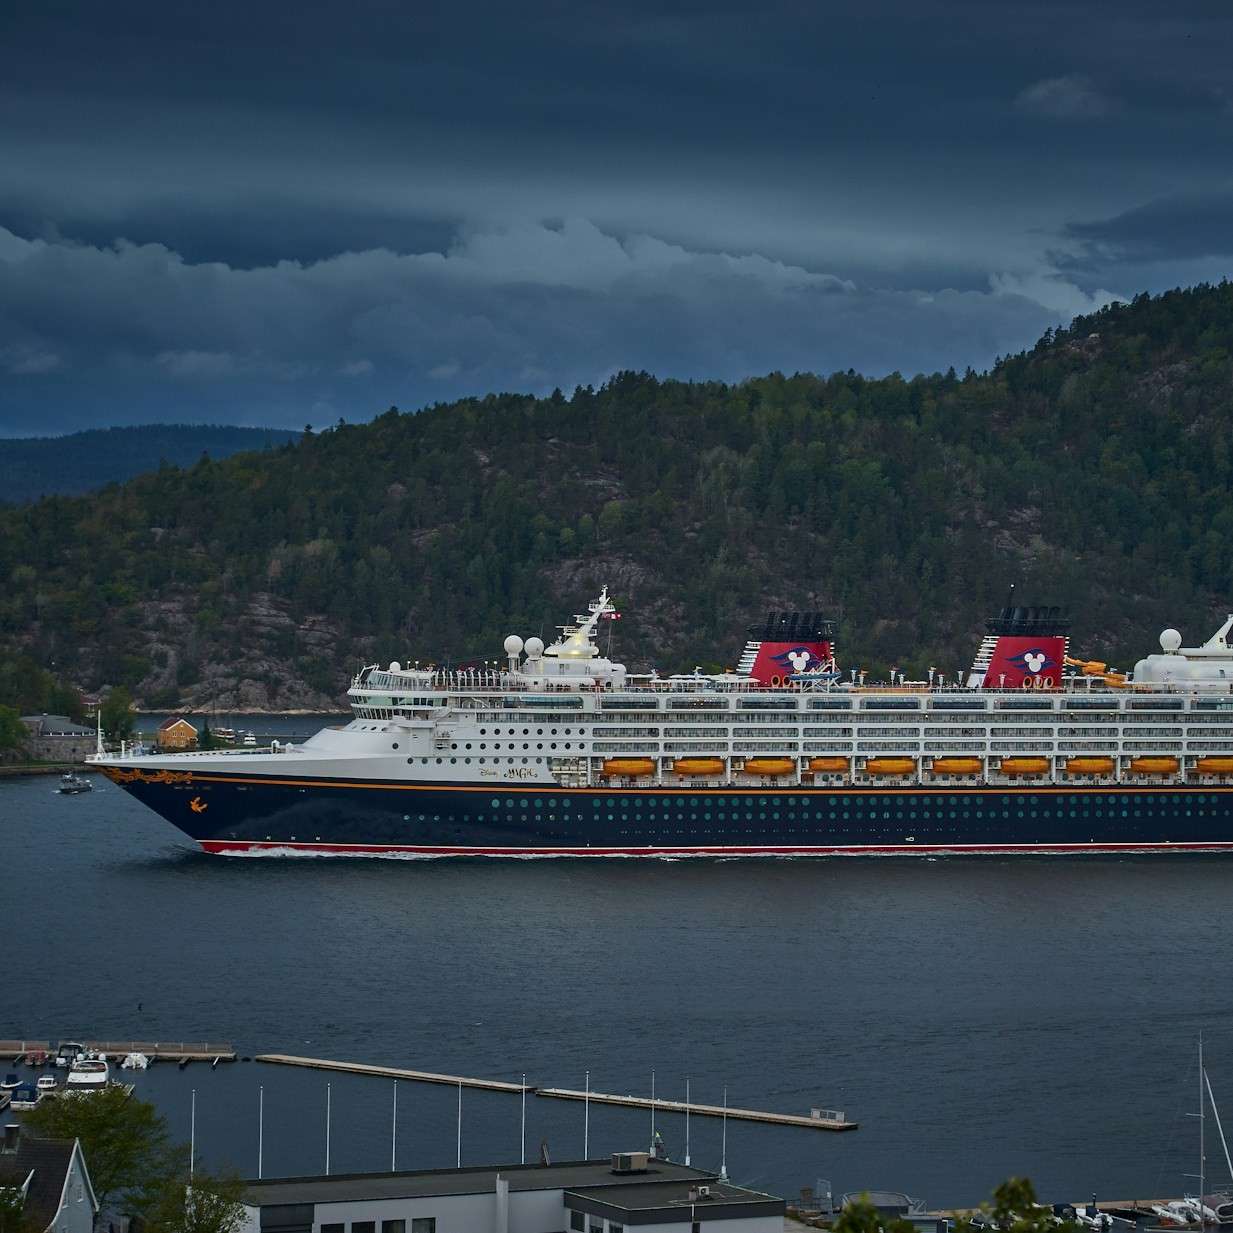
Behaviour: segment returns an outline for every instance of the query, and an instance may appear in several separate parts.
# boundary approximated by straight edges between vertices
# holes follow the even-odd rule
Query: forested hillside
[[[983,620],[1017,581],[1022,602],[1064,603],[1073,611],[1076,650],[1124,665],[1154,646],[1159,628],[1176,623],[1191,641],[1207,636],[1233,598],[1230,426],[1233,409],[1233,286],[1225,284],[1137,300],[1083,319],[988,373],[910,379],[774,374],[735,386],[665,382],[626,372],[602,387],[543,399],[501,394],[318,433],[277,451],[160,470],[85,498],[53,498],[0,514],[0,646],[89,689],[122,682],[148,704],[232,707],[336,704],[355,666],[369,660],[493,657],[506,633],[548,633],[607,581],[623,610],[613,654],[631,664],[675,669],[734,663],[747,624],[772,607],[824,608],[838,619],[843,664],[955,671],[969,663]]]
[[[299,434],[277,429],[208,425],[158,424],[84,431],[60,437],[26,438],[0,438],[0,503],[17,504],[47,495],[84,493],[111,483],[126,480],[164,464],[190,466],[204,454],[220,460],[238,452],[267,448],[290,441]]]

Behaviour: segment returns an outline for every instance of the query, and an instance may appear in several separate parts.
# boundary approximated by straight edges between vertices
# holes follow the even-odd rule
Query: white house
[[[22,1133],[18,1124],[7,1124],[0,1142],[0,1189],[19,1194],[23,1217],[45,1233],[92,1233],[98,1206],[79,1141],[39,1139]]]
[[[715,1173],[649,1157],[644,1153],[625,1153],[600,1161],[477,1167],[409,1172],[338,1175],[250,1181],[246,1183],[244,1233],[627,1233],[775,1233],[782,1233],[785,1203],[778,1198],[720,1181]]]

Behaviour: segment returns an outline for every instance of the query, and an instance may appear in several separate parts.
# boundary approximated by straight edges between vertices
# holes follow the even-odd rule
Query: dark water
[[[815,1103],[845,1110],[862,1128],[847,1135],[728,1122],[728,1167],[735,1179],[788,1194],[825,1177],[840,1191],[875,1186],[903,1189],[941,1205],[979,1199],[1007,1174],[1028,1173],[1048,1198],[1179,1195],[1197,1166],[1195,1041],[1203,1029],[1214,1092],[1233,1108],[1233,988],[1229,962],[1233,863],[1209,859],[981,862],[415,862],[226,860],[201,856],[163,822],[102,781],[89,797],[58,797],[52,777],[0,781],[4,978],[0,988],[0,1036],[231,1039],[242,1053],[287,1052],[576,1087],[645,1094],[654,1068],[661,1094],[719,1102],[725,1082],[732,1104],[802,1113]],[[209,1160],[256,1172],[257,1086],[265,1084],[265,1173],[319,1171],[324,1157],[325,1075],[240,1062],[229,1067],[154,1068],[136,1081],[188,1138],[190,1090],[197,1090],[199,1152]],[[389,1168],[391,1083],[333,1075],[333,1169]],[[399,1167],[451,1165],[456,1153],[454,1089],[400,1084]],[[463,1096],[463,1163],[519,1158],[519,1098],[468,1091]],[[528,1154],[546,1138],[555,1160],[583,1153],[583,1107],[534,1097],[527,1101]],[[648,1145],[648,1114],[592,1105],[591,1155]],[[693,1163],[719,1164],[720,1123],[691,1119]],[[658,1122],[673,1157],[684,1154],[683,1119],[661,1114]],[[294,720],[252,724],[279,736],[313,724]],[[1212,1172],[1226,1172],[1215,1134],[1208,1140]]]

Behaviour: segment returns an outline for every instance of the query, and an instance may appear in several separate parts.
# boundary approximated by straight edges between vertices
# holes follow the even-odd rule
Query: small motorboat
[[[62,776],[58,790],[61,794],[79,794],[92,791],[93,786],[89,779],[74,773],[69,773]]]
[[[243,747],[255,747],[257,743],[256,735],[252,731],[244,732],[241,742]]]
[[[57,1087],[57,1080],[55,1076],[51,1074],[44,1074],[38,1078],[36,1085],[36,1089],[41,1092],[54,1091]]]
[[[0,1084],[0,1091],[7,1091],[11,1092],[19,1087],[21,1082],[19,1077],[15,1072],[10,1072],[5,1075],[4,1079]]]
[[[66,1087],[75,1091],[90,1090],[99,1090],[107,1086],[110,1080],[110,1067],[104,1059],[96,1055],[87,1055],[72,1064],[66,1082]]]
[[[34,1085],[27,1083],[22,1083],[12,1093],[11,1108],[15,1110],[27,1110],[35,1108],[42,1097],[41,1093],[37,1091]]]
[[[33,1068],[40,1068],[46,1065],[49,1060],[49,1054],[44,1050],[31,1050],[26,1053],[24,1060],[26,1065]]]
[[[62,1041],[56,1050],[54,1062],[57,1067],[68,1067],[87,1052],[83,1043],[74,1041]]]
[[[149,1060],[148,1056],[142,1053],[133,1051],[127,1054],[120,1062],[121,1067],[125,1069],[146,1070],[149,1065]]]

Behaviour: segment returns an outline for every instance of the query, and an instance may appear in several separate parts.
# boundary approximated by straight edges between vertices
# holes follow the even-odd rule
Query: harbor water
[[[229,859],[203,856],[167,824],[97,776],[91,794],[58,796],[51,776],[0,780],[0,841],[6,974],[0,994],[0,1038],[75,1036],[232,1041],[241,1055],[283,1052],[575,1088],[649,1095],[653,1070],[659,1096],[721,1102],[798,1114],[818,1105],[841,1110],[862,1128],[846,1134],[728,1121],[726,1162],[734,1180],[789,1196],[826,1178],[837,1191],[893,1187],[945,1206],[977,1201],[1009,1174],[1027,1174],[1049,1200],[1180,1195],[1198,1163],[1196,1040],[1202,1029],[1212,1087],[1233,1113],[1233,993],[1228,972],[1232,863],[1208,858],[1045,860],[414,861]],[[331,1089],[331,1168],[346,1171],[401,1168],[452,1166],[458,1153],[456,1089],[400,1083],[397,1144],[391,1144],[392,1082],[242,1062],[218,1067],[159,1065],[134,1079],[186,1140],[195,1089],[199,1158],[256,1174],[258,1089],[263,1086],[265,1175],[316,1172],[324,1166],[327,1081]],[[537,1158],[543,1141],[555,1161],[583,1155],[583,1105],[528,1097],[524,1140],[518,1096],[464,1091],[460,1158],[471,1164]],[[651,1121],[644,1111],[591,1105],[589,1154],[647,1147]],[[721,1123],[695,1116],[688,1127],[692,1163],[719,1167]],[[316,720],[242,720],[263,739],[308,734]],[[686,1154],[684,1118],[661,1113],[656,1122],[673,1159]],[[1209,1169],[1218,1182],[1227,1173],[1217,1139],[1209,1140]]]

